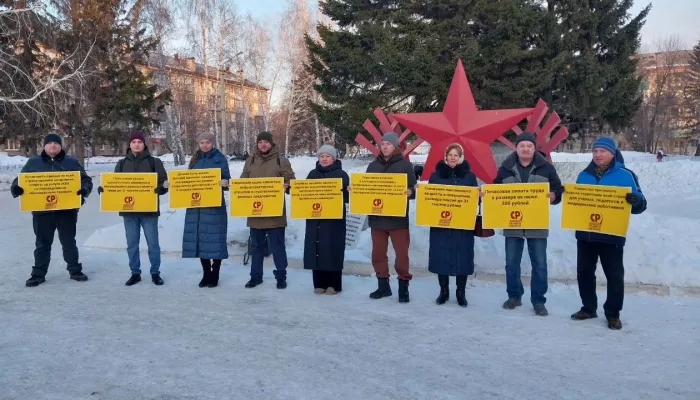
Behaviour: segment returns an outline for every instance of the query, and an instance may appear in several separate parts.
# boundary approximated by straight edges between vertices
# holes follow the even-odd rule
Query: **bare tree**
[[[688,61],[688,52],[684,50],[683,41],[679,36],[673,35],[656,43],[654,54],[640,54],[639,67],[645,88],[641,106],[633,122],[634,134],[632,140],[635,150],[650,152],[656,152],[663,141],[670,138],[673,133],[683,126],[681,106],[684,70]]]
[[[138,14],[143,16],[140,26],[145,25],[156,37],[163,38],[169,37],[173,34],[174,28],[172,18],[172,0],[146,0],[142,11]],[[182,138],[182,130],[179,111],[177,103],[171,102],[164,107],[164,118],[161,128],[165,133],[165,147],[172,152],[175,165],[185,165],[185,156]],[[152,80],[162,92],[168,91],[172,93],[171,77],[167,70],[168,62],[164,47],[164,41],[161,39],[154,54],[150,58],[151,64],[155,69]],[[133,17],[138,21],[139,17],[134,13]]]
[[[46,5],[42,2],[34,2],[29,7],[25,0],[5,1],[6,6],[0,5],[0,38],[5,45],[0,46],[0,107],[6,112],[16,112],[29,121],[38,117],[52,119],[63,104],[64,96],[73,85],[81,83],[89,73],[85,66],[87,60],[92,50],[92,45],[85,49],[77,50],[65,56],[60,55],[51,49],[51,30],[55,29],[48,16],[44,15]],[[43,57],[44,68],[39,71],[32,70],[32,66],[24,62],[22,55],[26,50],[34,57]],[[40,44],[46,48],[31,48],[32,43]],[[70,64],[70,72],[65,72]],[[31,116],[32,112],[39,115]]]

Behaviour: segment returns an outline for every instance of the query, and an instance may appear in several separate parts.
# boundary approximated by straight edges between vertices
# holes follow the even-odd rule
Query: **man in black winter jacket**
[[[545,295],[548,289],[547,274],[547,255],[546,251],[548,234],[548,229],[504,229],[506,252],[506,278],[508,299],[503,305],[503,309],[514,309],[522,304],[521,297],[525,294],[521,279],[521,260],[526,240],[532,266],[531,283],[531,302],[536,314],[540,316],[546,316],[548,312],[545,306],[546,299]],[[534,134],[528,132],[524,132],[517,137],[516,150],[502,164],[493,183],[498,184],[525,183],[548,183],[550,192],[548,196],[551,204],[558,204],[561,200],[563,187],[555,169],[536,149],[536,138]]]
[[[119,213],[123,217],[127,244],[127,250],[131,275],[125,286],[131,286],[141,281],[140,256],[140,237],[142,228],[148,247],[148,255],[151,266],[150,271],[153,283],[159,286],[165,283],[160,276],[161,253],[159,244],[158,223],[160,211],[153,212]],[[115,173],[157,173],[157,186],[153,191],[160,196],[167,193],[167,174],[161,160],[152,156],[145,143],[145,136],[141,130],[134,130],[131,134],[129,140],[129,146],[126,157],[118,162],[115,168]],[[98,195],[104,191],[101,185],[98,189]]]
[[[87,281],[88,277],[82,272],[82,265],[79,261],[79,254],[75,239],[78,213],[79,209],[32,212],[33,220],[33,227],[36,238],[36,247],[34,253],[35,263],[30,277],[26,282],[26,286],[34,287],[44,282],[49,266],[54,235],[57,229],[63,250],[63,254],[71,279],[78,281]],[[44,139],[44,148],[40,156],[31,157],[22,169],[21,173],[29,173],[63,171],[79,171],[81,176],[81,189],[76,193],[82,197],[83,204],[91,192],[93,187],[92,180],[85,172],[79,162],[75,158],[68,156],[62,148],[62,139],[57,133],[51,132]],[[16,199],[24,193],[24,189],[20,187],[17,178],[12,183],[11,192]]]
[[[408,252],[410,240],[408,212],[409,207],[407,202],[405,215],[401,217],[381,216],[368,216],[368,224],[371,229],[372,243],[372,262],[378,281],[378,289],[370,294],[370,298],[377,299],[393,295],[389,284],[389,272],[387,252],[390,238],[396,255],[395,264],[395,269],[398,276],[399,288],[399,302],[404,303],[409,302],[408,284],[412,276],[409,271],[409,257]],[[412,164],[404,158],[399,145],[399,136],[392,131],[383,135],[380,145],[381,152],[373,162],[367,168],[366,173],[403,173],[407,175],[407,186],[406,194],[409,199],[414,199],[416,179]]]

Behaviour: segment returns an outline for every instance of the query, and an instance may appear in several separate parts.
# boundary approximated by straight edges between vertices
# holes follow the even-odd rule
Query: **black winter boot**
[[[203,275],[201,280],[198,285],[201,289],[208,286],[210,277],[212,273],[212,269],[211,262],[209,259],[200,259],[201,265],[202,263]]]
[[[141,281],[141,277],[140,274],[132,274],[128,281],[124,284],[127,286],[131,286]]]
[[[164,284],[164,282],[162,278],[161,278],[159,274],[151,274],[152,278],[152,282],[157,286],[160,286]]]
[[[70,275],[70,279],[73,280],[81,282],[83,282],[88,280],[88,278],[84,273],[80,272],[75,272],[77,273],[71,273]]]
[[[441,305],[445,303],[449,300],[449,275],[438,275],[438,279],[440,287],[440,293],[436,300],[436,304]]]
[[[209,276],[207,285],[209,288],[213,288],[218,286],[219,277],[220,271],[220,263],[215,261],[213,265]]]
[[[399,280],[399,303],[408,303],[409,301],[409,290],[408,292],[409,281],[407,280]]]
[[[380,299],[386,297],[392,296],[392,292],[389,283],[389,278],[381,278],[377,278],[378,283],[378,287],[376,291],[369,294],[370,298],[375,299]]]
[[[466,299],[465,294],[466,285],[468,277],[467,275],[459,275],[456,279],[457,283],[457,287],[456,294],[458,304],[462,307],[467,307],[468,303]]]
[[[32,275],[26,282],[25,285],[28,287],[35,287],[45,282],[45,277],[35,276]]]

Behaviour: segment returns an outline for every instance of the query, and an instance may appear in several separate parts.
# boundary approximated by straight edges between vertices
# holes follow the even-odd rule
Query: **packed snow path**
[[[411,283],[411,304],[398,304],[396,297],[372,301],[366,296],[376,286],[374,278],[345,276],[344,292],[335,297],[313,295],[309,271],[290,270],[288,290],[276,290],[270,269],[266,269],[266,283],[255,289],[243,289],[248,271],[236,256],[224,264],[219,288],[198,288],[200,269],[197,260],[163,259],[165,286],[156,287],[147,279],[131,288],[122,285],[129,275],[125,253],[81,249],[81,258],[90,281],[81,283],[68,280],[57,239],[46,283],[36,288],[23,287],[32,263],[33,238],[30,215],[13,212],[16,206],[7,193],[0,193],[2,217],[0,248],[4,265],[0,272],[0,399],[317,399],[321,398],[384,399],[699,399],[697,371],[700,366],[700,299],[685,297],[628,296],[622,313],[623,331],[608,331],[602,318],[577,323],[567,317],[580,306],[576,288],[553,284],[548,299],[549,317],[535,317],[529,304],[510,312],[499,308],[506,294],[502,284],[472,282],[468,287],[469,308],[461,309],[454,302],[436,307],[437,279],[419,278]],[[78,240],[81,244],[95,229],[119,222],[119,217],[96,213],[95,197],[81,213]]]

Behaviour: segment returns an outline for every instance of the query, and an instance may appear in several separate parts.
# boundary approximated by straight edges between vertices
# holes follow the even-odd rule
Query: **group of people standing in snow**
[[[203,271],[199,287],[217,287],[222,260],[229,258],[226,233],[228,218],[224,196],[231,178],[228,159],[214,146],[215,137],[208,132],[197,137],[198,149],[188,164],[190,169],[217,168],[221,170],[222,201],[220,207],[190,208],[186,211],[182,250],[182,258],[199,258]],[[583,307],[570,317],[575,320],[597,318],[597,306],[595,270],[599,259],[607,279],[607,300],[603,307],[610,329],[621,329],[620,316],[624,294],[623,237],[577,231],[577,279]],[[372,242],[371,259],[377,281],[377,289],[368,295],[374,300],[392,296],[387,252],[390,240],[395,254],[394,268],[398,279],[398,299],[400,303],[409,303],[410,262],[409,201],[403,217],[368,216]],[[547,230],[505,229],[507,299],[502,308],[510,310],[522,305],[521,259],[526,242],[532,266],[530,299],[536,315],[546,316],[547,268]],[[304,268],[313,270],[314,293],[334,295],[342,290],[342,273],[345,255],[346,217],[345,211],[342,219],[307,219],[304,247]],[[440,289],[436,304],[445,304],[450,298],[449,277],[456,276],[456,301],[462,308],[468,305],[465,290],[468,276],[474,273],[475,231],[434,227],[430,229],[429,271],[437,275]],[[35,264],[26,286],[37,286],[45,281],[54,234],[57,228],[71,280],[87,281],[79,260],[75,237],[78,210],[33,212],[33,223],[36,239]],[[550,204],[559,204],[564,189],[555,169],[536,148],[536,137],[526,131],[518,136],[515,150],[500,166],[494,184],[548,182]],[[263,283],[263,263],[267,247],[272,255],[277,289],[287,288],[287,257],[285,243],[286,213],[281,216],[249,218],[251,259],[250,278],[244,287],[253,288]],[[632,214],[641,214],[647,207],[635,174],[624,166],[624,161],[611,138],[600,137],[592,145],[592,162],[579,175],[576,183],[625,187],[632,188],[625,200],[632,206]],[[123,213],[131,276],[125,285],[130,286],[141,281],[139,250],[140,230],[143,229],[147,244],[152,282],[157,286],[164,283],[160,275],[160,250],[158,238],[158,213]],[[288,159],[281,155],[269,132],[261,132],[257,137],[255,151],[246,161],[240,178],[283,177],[286,191],[295,174]],[[80,171],[82,186],[78,193],[84,200],[92,192],[92,181],[75,159],[65,154],[60,136],[52,132],[45,139],[42,154],[29,160],[21,172]],[[397,133],[389,132],[383,135],[378,156],[367,167],[367,173],[398,173],[407,175],[406,197],[410,200],[420,188],[412,165],[402,154]],[[161,161],[150,155],[142,132],[135,131],[130,135],[127,156],[116,164],[115,172],[156,172],[159,179],[154,192],[161,196],[168,192],[167,175]],[[457,143],[448,145],[443,156],[427,183],[478,187],[477,179],[464,157],[463,148]],[[341,178],[345,204],[353,188],[333,145],[319,147],[316,167],[308,173],[307,179]],[[16,178],[10,190],[15,198],[24,194]]]

